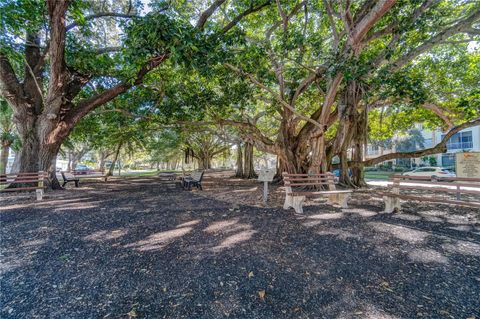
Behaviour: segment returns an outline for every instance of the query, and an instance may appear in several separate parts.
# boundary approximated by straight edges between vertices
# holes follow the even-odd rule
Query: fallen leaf
[[[264,300],[265,298],[266,293],[265,290],[262,290],[258,291],[258,294],[261,300]]]
[[[136,310],[134,309],[131,310],[131,311],[127,313],[129,319],[134,318],[138,317],[137,316]]]
[[[248,278],[250,278],[254,277],[254,275],[253,271],[250,271],[248,274]]]

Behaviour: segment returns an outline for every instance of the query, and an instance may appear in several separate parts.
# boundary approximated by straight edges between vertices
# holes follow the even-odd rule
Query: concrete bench
[[[335,178],[333,173],[319,174],[294,174],[282,173],[285,187],[285,200],[283,208],[287,209],[291,207],[294,208],[295,212],[301,214],[303,213],[303,203],[306,197],[325,196],[328,198],[328,203],[334,205],[338,205],[344,208],[348,207],[347,202],[351,195],[352,191],[350,190],[337,190],[334,181]],[[326,188],[329,190],[321,190]]]

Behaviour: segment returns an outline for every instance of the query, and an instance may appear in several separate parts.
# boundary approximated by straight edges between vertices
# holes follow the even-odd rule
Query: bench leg
[[[303,203],[305,199],[305,196],[294,196],[292,200],[292,206],[297,214],[303,214]]]
[[[299,214],[303,214],[303,210],[302,206],[305,199],[305,196],[296,196],[286,195],[286,196],[283,208],[286,210],[290,208],[290,207],[294,208],[295,212]]]
[[[346,193],[344,194],[340,193],[338,194],[332,194],[328,195],[328,198],[327,203],[331,205],[338,205],[343,208],[348,208],[348,201],[351,196],[351,194],[350,193]]]
[[[384,212],[389,213],[393,213],[396,209],[397,211],[401,210],[401,208],[400,199],[397,197],[383,196],[383,197],[385,204],[385,208]]]
[[[43,189],[37,189],[36,192],[36,197],[37,201],[41,201],[43,198]]]
[[[64,188],[67,183],[67,181],[64,181],[62,185],[62,188],[63,186]]]
[[[346,194],[338,194],[339,196],[339,205],[343,208],[348,208],[348,200],[349,200],[351,196],[352,195],[348,193]]]
[[[77,180],[73,181],[75,182],[75,187],[77,187],[78,189],[79,185],[79,181]]]
[[[293,196],[289,195],[286,195],[285,200],[283,207],[283,209],[287,210],[288,209],[291,207],[293,207]]]

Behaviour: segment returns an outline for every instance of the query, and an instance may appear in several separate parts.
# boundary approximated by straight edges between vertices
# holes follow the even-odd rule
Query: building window
[[[376,145],[368,145],[367,150],[367,154],[370,155],[378,155],[379,153],[379,147]]]
[[[447,150],[469,149],[474,147],[473,146],[472,131],[468,131],[464,132],[460,132],[452,136],[447,143]],[[444,135],[442,135],[443,139]]]
[[[455,167],[455,154],[453,153],[445,153],[447,154],[442,154],[442,166],[445,167]]]
[[[433,145],[433,139],[431,138],[426,138],[428,139],[424,139],[424,148],[431,148]]]

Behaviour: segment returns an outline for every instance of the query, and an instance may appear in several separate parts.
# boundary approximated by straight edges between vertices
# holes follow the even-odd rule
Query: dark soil
[[[366,203],[356,198],[349,209],[334,208],[321,202],[311,202],[301,217],[278,206],[280,195],[273,195],[271,208],[240,204],[245,201],[255,202],[261,192],[252,191],[254,196],[239,202],[218,200],[229,197],[225,187],[210,187],[207,178],[205,191],[185,191],[170,183],[151,178],[137,178],[105,183],[83,183],[83,187],[46,195],[46,200],[35,203],[32,196],[22,199],[2,198],[0,244],[1,275],[0,318],[368,318],[480,318],[480,214],[474,210],[442,205],[409,205],[399,214],[382,214],[379,202]],[[249,190],[251,185],[246,184],[235,188]]]

